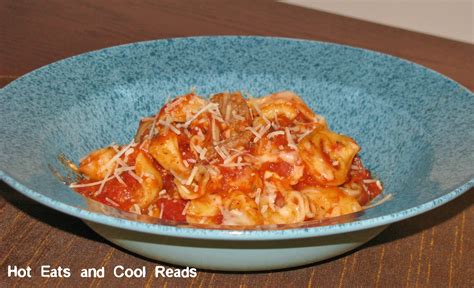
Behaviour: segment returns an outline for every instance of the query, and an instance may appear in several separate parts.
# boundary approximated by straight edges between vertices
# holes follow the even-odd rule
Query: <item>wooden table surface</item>
[[[79,220],[39,205],[22,196],[2,182],[0,186],[0,287],[27,287],[31,286],[74,287],[80,286],[99,287],[180,287],[184,286],[255,287],[474,287],[474,206],[474,189],[434,211],[392,225],[377,237],[359,249],[320,263],[292,269],[258,273],[225,273],[199,270],[196,279],[167,279],[150,277],[143,279],[117,279],[109,272],[104,279],[84,280],[76,272],[83,268],[104,266],[110,272],[115,265],[134,267],[164,265],[127,252],[99,237]],[[266,35],[321,40],[367,48],[397,56],[424,65],[450,77],[470,89],[474,91],[474,46],[462,43],[270,1],[110,1],[102,0],[72,1],[12,1],[0,2],[0,87],[32,70],[63,58],[93,50],[120,44],[153,39],[199,35]],[[71,278],[42,278],[38,276],[40,265],[69,267],[73,272]],[[7,278],[7,265],[31,266],[35,275],[32,279]]]

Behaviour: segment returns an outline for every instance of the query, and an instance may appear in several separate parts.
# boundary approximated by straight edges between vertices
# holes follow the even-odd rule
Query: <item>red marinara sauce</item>
[[[378,186],[376,182],[372,177],[370,171],[363,166],[362,162],[358,156],[356,156],[353,161],[349,175],[349,182],[353,182],[366,187],[367,187],[367,190],[361,189],[366,192],[366,195],[361,195],[359,199],[359,204],[363,205],[369,202],[377,196],[382,192],[382,188]],[[371,180],[371,183],[365,183],[364,180]]]
[[[262,166],[260,170],[263,174],[266,171],[271,171],[276,173],[283,178],[287,178],[291,176],[291,174],[293,171],[293,165],[281,160],[282,161],[272,162],[265,162]]]
[[[183,211],[188,201],[179,199],[178,199],[161,198],[156,201],[155,205],[161,209],[162,207],[163,209],[162,215],[161,219],[168,220],[170,220],[180,222],[186,222],[186,217],[187,216],[183,215]]]
[[[119,182],[117,178],[114,178],[106,182],[100,194],[95,195],[101,184],[92,186],[75,188],[77,192],[89,198],[100,202],[106,205],[121,209],[125,211],[129,211],[132,205],[136,203],[134,196],[140,188],[138,181],[127,173],[122,173],[120,176],[126,185]],[[159,208],[163,208],[163,211],[161,219],[182,222],[186,222],[186,218],[183,214],[184,207],[186,206],[187,201],[178,199],[159,198],[154,204]],[[94,181],[85,180],[78,183],[79,184],[86,184]],[[173,189],[168,181],[164,181],[170,189]]]
[[[92,186],[84,187],[80,187],[74,188],[77,192],[89,198],[100,202],[106,205],[118,208],[122,210],[128,211],[135,202],[133,197],[140,185],[137,180],[127,173],[122,173],[120,176],[126,185],[124,185],[116,178],[111,179],[105,183],[100,194],[97,195],[97,192],[100,188],[100,184]],[[84,184],[91,183],[96,181],[86,180],[82,180],[77,184]]]

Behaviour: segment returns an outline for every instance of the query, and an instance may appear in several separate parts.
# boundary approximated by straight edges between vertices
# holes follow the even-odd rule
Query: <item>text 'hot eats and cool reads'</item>
[[[29,267],[31,266],[21,267],[14,265],[7,265],[7,276],[10,278],[31,278],[35,277],[48,278],[70,278],[72,275],[77,273],[81,278],[104,278],[106,274],[110,273],[117,278],[143,278],[150,277],[150,272],[156,278],[195,278],[197,275],[197,269],[189,267],[183,268],[168,268],[164,266],[156,266],[151,269],[145,266],[137,267],[126,267],[122,265],[116,265],[111,269],[107,269],[104,267],[94,268],[96,267],[86,268],[82,268],[77,271],[73,271],[71,268],[59,266],[54,267],[50,265],[42,265],[36,269]]]

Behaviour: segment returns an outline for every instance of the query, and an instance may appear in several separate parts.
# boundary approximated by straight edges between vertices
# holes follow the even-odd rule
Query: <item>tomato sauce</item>
[[[284,127],[288,127],[294,124],[293,121],[294,120],[291,120],[284,116],[279,116],[278,118],[277,116],[277,121],[276,121],[280,126]]]
[[[178,144],[179,150],[181,153],[182,159],[184,160],[191,159],[195,159],[194,153],[191,150],[189,138],[182,134],[178,136]]]
[[[271,171],[276,173],[283,178],[287,178],[290,177],[293,171],[293,165],[290,164],[285,161],[279,161],[277,162],[265,162],[262,166],[260,170],[264,173],[266,171]]]
[[[359,201],[361,205],[363,205],[369,202],[378,195],[382,192],[382,189],[378,186],[376,182],[364,183],[364,180],[373,180],[370,171],[363,166],[362,162],[358,156],[356,156],[353,161],[352,168],[349,174],[349,182],[354,182],[360,185],[367,187],[367,190],[363,189],[364,192],[366,192],[366,195],[361,195]]]
[[[278,191],[276,192],[275,205],[281,208],[282,207],[285,205],[285,199],[282,194]]]
[[[304,123],[308,121],[308,119],[303,113],[299,112],[294,121],[301,123]]]
[[[164,174],[163,172],[162,174],[162,179],[163,189],[167,191],[170,196],[176,191],[176,186],[174,183],[174,176],[168,173]]]
[[[168,220],[169,220],[180,222],[186,222],[186,217],[187,216],[183,215],[183,211],[188,201],[179,199],[173,199],[161,198],[154,204],[161,209],[161,207],[163,208],[162,217],[161,219]]]
[[[272,143],[277,147],[279,147],[281,145],[285,147],[288,145],[287,139],[285,135],[278,135],[273,138],[272,139]]]
[[[299,191],[305,188],[305,187],[314,186],[320,186],[321,184],[314,179],[308,172],[308,170],[305,166],[303,173],[303,176],[302,176],[297,184],[292,187],[296,188],[294,189]]]
[[[222,176],[219,185],[215,187],[217,190],[216,192],[226,191],[239,190],[243,192],[247,192],[244,186],[250,186],[251,183],[242,183],[238,180],[247,176],[246,174],[249,173],[248,168],[239,169],[226,167],[220,167],[219,169]],[[243,185],[237,185],[241,183]]]
[[[135,203],[134,198],[134,194],[139,190],[140,185],[136,179],[131,176],[127,173],[123,173],[119,175],[126,185],[122,185],[116,177],[106,182],[100,194],[96,196],[96,193],[100,187],[100,184],[92,186],[86,187],[74,188],[77,192],[87,197],[100,202],[106,205],[122,209],[128,211],[133,204]],[[85,184],[90,183],[95,181],[86,180],[82,180],[77,184]]]

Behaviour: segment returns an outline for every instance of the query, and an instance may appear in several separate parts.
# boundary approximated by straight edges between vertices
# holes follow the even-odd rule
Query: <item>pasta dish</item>
[[[202,97],[193,92],[178,97],[166,103],[156,115],[141,120],[134,139],[127,145],[111,145],[92,152],[82,159],[74,169],[81,175],[81,179],[69,185],[77,192],[101,203],[134,213],[190,224],[244,225],[287,224],[344,215],[362,210],[366,204],[382,192],[381,182],[373,178],[369,170],[364,167],[358,155],[360,148],[353,139],[330,130],[324,118],[311,110],[300,97],[288,90],[257,98],[244,98],[240,92],[228,92]]]

